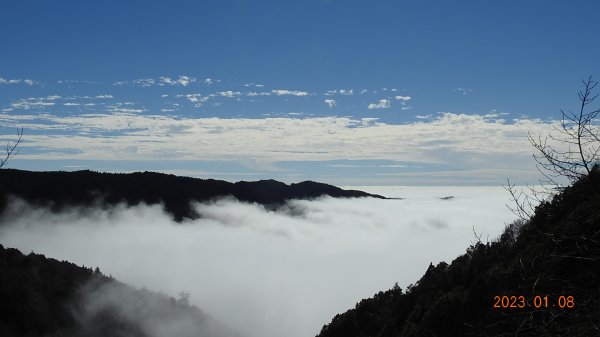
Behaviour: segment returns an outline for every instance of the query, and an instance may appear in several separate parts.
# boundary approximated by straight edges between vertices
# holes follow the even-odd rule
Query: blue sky
[[[562,109],[576,108],[580,80],[590,75],[600,76],[598,39],[600,3],[593,1],[290,1],[224,1],[2,1],[0,14],[0,139],[9,140],[23,126],[26,139],[8,166],[21,169],[52,170],[90,169],[108,171],[150,170],[231,180],[274,178],[289,182],[310,179],[339,184],[500,184],[507,178],[528,183],[537,178],[526,133],[545,134]]]

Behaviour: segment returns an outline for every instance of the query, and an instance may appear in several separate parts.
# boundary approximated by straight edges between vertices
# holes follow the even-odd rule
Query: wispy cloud
[[[152,86],[156,84],[156,80],[155,79],[147,78],[145,79],[136,79],[131,82],[135,85],[138,85],[143,87],[147,87]],[[127,83],[125,82],[115,82],[118,83]]]
[[[195,94],[177,95],[177,97],[185,97],[189,102],[194,103],[194,106],[198,107],[202,106],[202,104],[206,102],[211,98],[207,96],[203,96],[200,92]]]
[[[304,91],[295,91],[280,89],[275,89],[277,90],[272,90],[272,93],[278,96],[286,95],[297,96],[307,96],[309,95],[308,92]]]
[[[11,108],[16,109],[28,110],[31,109],[38,109],[53,106],[57,103],[53,102],[61,97],[60,96],[56,96],[52,96],[36,98],[29,98],[21,99],[11,103]]]
[[[35,84],[35,81],[34,81],[30,79],[8,79],[1,77],[0,78],[0,85],[4,85],[19,84],[25,84],[29,86],[31,86]]]
[[[463,95],[466,95],[472,92],[474,90],[470,89],[462,88],[458,87],[460,88],[455,89],[455,92]]]
[[[389,100],[385,99],[381,99],[378,103],[372,103],[368,105],[368,109],[372,110],[373,109],[385,109],[390,108],[391,104]]]
[[[241,92],[237,91],[228,90],[226,91],[222,91],[217,93],[219,96],[224,97],[233,98],[241,95]]]
[[[411,100],[412,99],[411,96],[395,96],[395,99],[399,101],[406,102]]]
[[[262,96],[271,96],[271,92],[249,92],[248,91],[247,96],[251,97]]]
[[[331,90],[327,91],[324,95],[326,96],[339,95],[337,94],[347,96],[355,94],[353,89],[341,89],[337,90],[337,89],[335,90]]]
[[[191,83],[196,82],[197,79],[193,77],[182,75],[175,79],[170,77],[160,77],[159,85],[180,85],[185,87]]]
[[[336,105],[336,101],[333,99],[325,99],[324,102],[331,108]]]
[[[157,78],[145,78],[135,79],[131,81],[123,81],[113,82],[113,85],[117,86],[121,86],[130,84],[130,83],[136,86],[147,87],[151,87],[156,85],[161,86],[181,86],[185,87],[192,83],[196,82],[198,80],[194,77],[181,75],[176,78],[165,76]],[[212,79],[205,79],[204,82],[206,84],[210,84],[213,82]]]

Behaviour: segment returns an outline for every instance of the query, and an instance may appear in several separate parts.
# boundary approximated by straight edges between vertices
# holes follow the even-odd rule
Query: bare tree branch
[[[551,186],[541,191],[528,186],[529,192],[519,191],[509,182],[504,187],[510,194],[514,206],[508,208],[522,220],[528,221],[533,215],[533,211],[536,205],[543,201],[550,195],[564,188],[560,181],[564,177],[571,183],[588,176],[592,170],[600,164],[600,128],[599,121],[600,109],[590,109],[590,106],[599,95],[593,93],[598,83],[590,77],[586,80],[582,80],[583,89],[578,92],[579,104],[577,112],[562,110],[559,125],[553,125],[554,132],[544,137],[539,136],[535,137],[528,132],[528,140],[535,150],[533,157],[536,162],[536,166],[543,178],[539,180],[543,186]]]
[[[12,146],[10,141],[8,141],[6,145],[5,152],[6,152],[4,158],[0,159],[0,168],[4,167],[9,159],[18,153],[18,149],[17,148],[18,146],[21,142],[23,138],[23,128],[21,128],[17,133],[17,140],[12,143]]]

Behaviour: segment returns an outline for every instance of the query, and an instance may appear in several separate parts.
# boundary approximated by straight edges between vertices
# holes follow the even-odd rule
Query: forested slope
[[[360,301],[354,308],[336,316],[320,331],[319,337],[388,336],[598,336],[600,332],[600,173],[597,166],[589,175],[581,179],[548,202],[538,206],[532,219],[526,222],[518,221],[507,227],[501,237],[491,242],[478,242],[449,264],[442,262],[436,266],[430,265],[422,278],[404,292],[398,287],[377,294],[371,298]],[[503,303],[502,296],[508,296]],[[501,308],[493,308],[496,303]]]
[[[175,299],[143,289],[137,290],[102,274],[99,270],[77,266],[71,263],[48,258],[42,255],[32,253],[25,255],[15,249],[5,248],[0,244],[0,336],[21,337],[27,336],[80,337],[122,336],[151,337],[168,336],[181,337],[185,336],[232,337],[240,335],[221,325],[205,314],[198,308],[187,303],[187,298]]]

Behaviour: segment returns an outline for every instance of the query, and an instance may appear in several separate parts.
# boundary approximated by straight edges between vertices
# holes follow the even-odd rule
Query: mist
[[[109,335],[125,336],[174,337],[240,337],[240,334],[225,327],[204,314],[198,307],[190,307],[185,297],[175,300],[163,294],[151,292],[145,289],[138,290],[113,280],[99,284],[98,280],[92,279],[79,290],[82,295],[81,306],[72,308],[77,324],[72,333],[66,335],[71,336],[103,337]]]
[[[356,187],[365,191],[405,199],[399,200],[322,198],[315,200],[293,200],[277,211],[270,211],[260,205],[243,203],[227,198],[194,206],[201,215],[200,219],[177,223],[158,205],[119,206],[108,208],[75,208],[56,213],[15,200],[0,227],[0,243],[27,253],[31,251],[89,267],[98,266],[103,273],[133,286],[161,292],[174,297],[183,290],[190,293],[190,302],[212,317],[249,337],[313,336],[337,314],[352,308],[361,299],[390,288],[397,282],[403,289],[420,278],[430,263],[449,262],[476,241],[476,234],[484,240],[495,238],[515,217],[504,205],[509,202],[508,193],[500,187]]]

